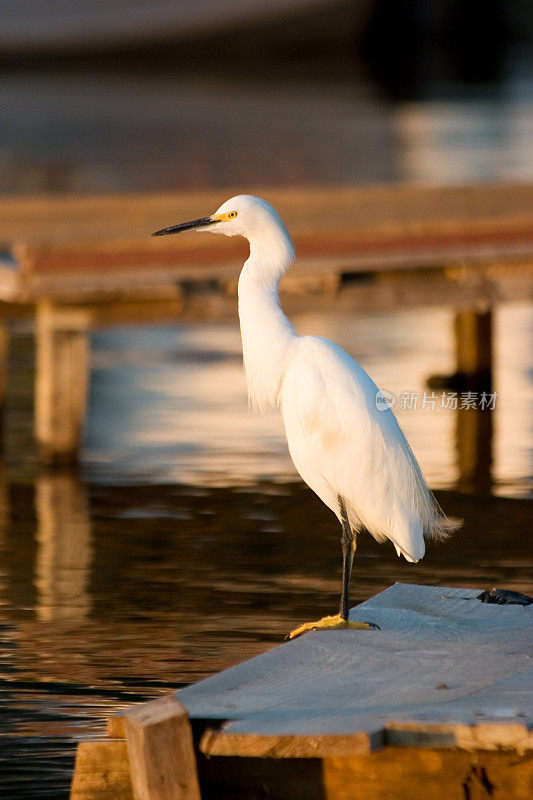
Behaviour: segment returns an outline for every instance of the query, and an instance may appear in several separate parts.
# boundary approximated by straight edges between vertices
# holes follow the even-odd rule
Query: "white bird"
[[[445,517],[428,487],[413,453],[391,409],[379,410],[376,400],[379,389],[362,367],[337,345],[323,338],[297,335],[281,309],[278,294],[280,280],[296,256],[290,235],[275,209],[263,199],[246,194],[230,198],[211,216],[158,230],[153,236],[168,235],[191,229],[247,238],[250,245],[250,256],[243,265],[238,284],[238,303],[244,361],[250,404],[260,412],[279,406],[283,418],[288,446],[294,465],[303,479],[338,517],[342,527],[343,580],[339,613],[304,625],[291,632],[291,638],[313,628],[374,627],[371,623],[355,623],[348,620],[349,588],[358,532],[366,529],[379,543],[389,539],[408,562],[418,562],[425,554],[425,538],[444,539],[456,526]]]

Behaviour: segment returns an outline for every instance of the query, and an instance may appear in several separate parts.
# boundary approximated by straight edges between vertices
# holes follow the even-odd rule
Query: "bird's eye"
[[[228,213],[228,218],[231,219],[235,218],[237,216],[237,212],[235,211],[233,211]]]

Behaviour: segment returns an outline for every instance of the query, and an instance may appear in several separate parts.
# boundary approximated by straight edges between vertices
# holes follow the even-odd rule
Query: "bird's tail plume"
[[[450,536],[461,528],[463,521],[458,519],[450,519],[446,516],[433,496],[433,518],[425,534],[427,538],[437,541],[446,541]]]

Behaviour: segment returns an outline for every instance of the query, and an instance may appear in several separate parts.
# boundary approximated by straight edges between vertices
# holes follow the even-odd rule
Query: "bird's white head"
[[[261,260],[268,258],[271,262],[276,255],[284,264],[284,269],[295,257],[294,248],[289,234],[277,211],[266,201],[258,197],[250,195],[238,195],[226,201],[210,216],[171,226],[155,232],[152,236],[162,236],[189,230],[205,231],[232,236],[243,236],[249,240],[251,248],[251,255]]]

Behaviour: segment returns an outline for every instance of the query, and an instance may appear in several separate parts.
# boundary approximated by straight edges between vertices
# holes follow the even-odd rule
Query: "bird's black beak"
[[[163,236],[178,233],[182,231],[195,229],[219,222],[219,220],[210,216],[207,217],[186,222],[171,226],[154,232],[151,236]]]

